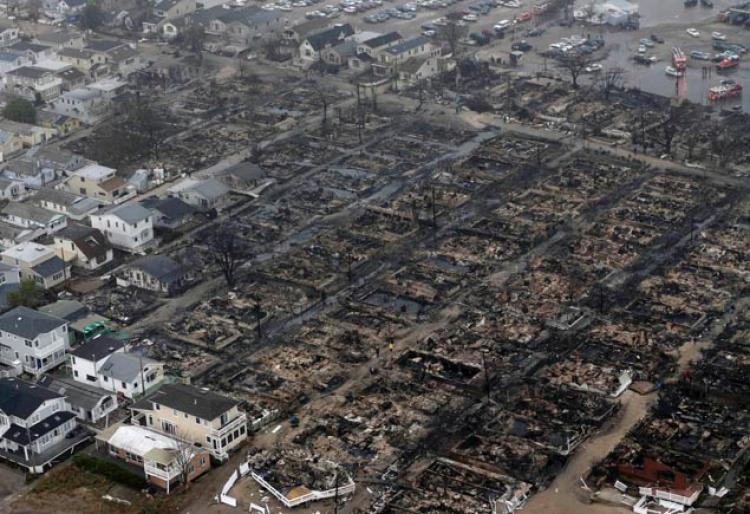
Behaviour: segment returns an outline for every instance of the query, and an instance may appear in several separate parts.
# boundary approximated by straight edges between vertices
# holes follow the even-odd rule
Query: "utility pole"
[[[484,370],[485,380],[485,386],[488,404],[489,404],[491,395],[491,391],[489,375],[486,361],[485,354],[490,351],[486,348],[482,348],[480,352],[481,352],[482,365]]]
[[[144,375],[143,358],[141,354],[139,354],[139,363],[141,379],[141,391],[145,396],[145,379]]]
[[[338,502],[339,494],[339,471],[337,468],[335,478],[335,484],[334,505],[334,514],[338,514],[339,510],[338,511],[339,501]]]
[[[257,322],[256,327],[258,340],[262,339],[261,324],[261,316],[262,312],[260,302],[258,301],[257,300],[254,308],[256,316],[256,320]]]
[[[432,207],[432,221],[433,227],[437,227],[436,214],[435,194],[435,190],[434,185],[431,189]]]

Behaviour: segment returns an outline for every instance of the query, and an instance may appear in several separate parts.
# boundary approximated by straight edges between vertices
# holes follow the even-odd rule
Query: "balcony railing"
[[[145,460],[144,465],[144,470],[147,476],[154,476],[158,478],[162,479],[166,481],[170,481],[179,476],[180,472],[177,467],[173,466],[167,469],[160,468],[154,463]]]
[[[214,437],[218,437],[221,438],[240,426],[247,423],[247,416],[243,413],[233,419],[229,421],[222,426],[218,429],[212,429],[210,434]]]

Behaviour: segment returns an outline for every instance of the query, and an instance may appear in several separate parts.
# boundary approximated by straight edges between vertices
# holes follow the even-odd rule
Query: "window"
[[[96,377],[91,375],[86,375],[86,380],[92,382],[96,382]]]
[[[107,376],[103,376],[103,378],[104,382],[108,382],[109,378]]]
[[[154,410],[160,410],[160,405],[158,403],[155,403],[153,404]]]
[[[121,385],[122,389],[127,389],[127,384],[125,382],[121,382]]]
[[[74,370],[74,377],[78,377],[79,375],[77,370]]]
[[[200,425],[201,423],[201,419],[198,417],[195,418],[196,423]]]

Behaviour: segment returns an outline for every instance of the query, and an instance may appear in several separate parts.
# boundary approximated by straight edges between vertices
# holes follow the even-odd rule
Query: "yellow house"
[[[108,61],[105,55],[96,53],[90,50],[74,48],[66,48],[58,51],[58,59],[73,66],[83,72],[87,72],[94,66],[98,64],[104,64]]]
[[[81,195],[107,203],[119,204],[136,195],[134,188],[130,187],[124,179],[116,175],[117,170],[96,164],[90,164],[73,172],[64,184],[70,193]]]
[[[195,445],[206,449],[216,459],[220,461],[227,460],[231,451],[239,447],[247,437],[247,415],[239,410],[239,401],[220,395],[209,390],[181,384],[169,384],[163,386],[152,395],[139,401],[131,407],[133,422],[153,430],[191,442]]]

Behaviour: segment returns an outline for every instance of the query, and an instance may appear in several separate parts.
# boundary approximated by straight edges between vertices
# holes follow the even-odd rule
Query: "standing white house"
[[[39,385],[12,378],[0,378],[0,457],[28,469],[31,473],[40,473],[57,458],[64,453],[69,452],[87,436],[71,436],[71,432],[77,427],[76,415],[68,409],[64,396]]]
[[[74,349],[71,353],[71,363],[74,380],[89,385],[102,389],[127,398],[133,398],[144,393],[164,380],[164,364],[132,353],[126,353],[122,342],[111,337],[101,336]]]
[[[113,247],[132,253],[144,253],[146,249],[154,244],[153,215],[151,211],[137,204],[125,204],[117,206],[106,211],[90,215],[91,225],[102,232]]]
[[[0,315],[0,362],[33,375],[37,376],[59,365],[65,361],[65,355],[68,348],[68,324],[65,320],[24,307],[18,307]]]

